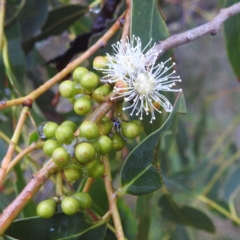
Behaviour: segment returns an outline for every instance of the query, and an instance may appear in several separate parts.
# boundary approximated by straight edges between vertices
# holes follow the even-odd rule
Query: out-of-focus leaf
[[[176,136],[177,145],[179,154],[181,159],[181,162],[183,166],[187,165],[189,162],[188,155],[187,157],[188,141],[187,134],[184,126],[181,120],[179,118],[178,125],[178,132]]]
[[[214,202],[223,208],[227,211],[230,212],[230,209],[228,203],[223,200],[216,199],[215,201],[214,199]],[[227,219],[226,215],[223,214],[214,208],[213,208],[209,206],[209,208],[211,211],[212,212],[215,214],[220,216],[221,218],[226,219]]]
[[[99,214],[103,214],[107,212],[109,208],[108,204],[108,200],[104,184],[103,180],[99,178],[97,178],[94,182],[89,192],[94,202],[94,207],[93,205],[94,210],[96,210]]]
[[[11,82],[12,85],[19,95],[23,95],[24,93],[23,88],[24,84],[23,83],[25,72],[25,57],[21,48],[21,44],[20,43],[21,41],[19,27],[18,23],[16,22],[9,27],[5,30],[6,40],[3,49],[3,58],[6,72],[8,77]]]
[[[77,5],[65,5],[67,6],[62,6],[54,9],[50,12],[45,23],[42,28],[40,33],[36,36],[24,42],[23,47],[24,51],[29,51],[33,46],[36,41],[39,41],[53,35],[57,35],[61,33],[69,27],[85,13],[87,9],[87,7],[85,7]]]
[[[170,126],[171,126],[174,115],[178,112],[181,113],[185,113],[186,109],[184,97],[181,92],[178,96],[172,112],[166,121],[161,128],[151,134],[146,138],[137,146],[132,150],[124,164],[121,171],[121,185],[124,190],[125,191],[130,194],[137,195],[145,194],[154,191],[158,189],[162,186],[162,181],[161,176],[159,170],[154,167],[152,163],[155,157],[154,152],[155,147],[159,139]]]
[[[240,63],[240,16],[238,13],[227,20],[224,24],[224,30],[226,45],[226,47],[230,63],[239,81],[240,81],[240,67],[239,69]],[[225,1],[224,7],[228,7],[240,1],[238,0],[225,0]]]
[[[9,236],[5,235],[1,238],[3,239],[0,238],[0,240],[18,240],[17,238],[13,238]]]
[[[111,55],[113,52],[112,44],[116,43],[120,38],[121,36],[121,31],[118,31],[108,42],[108,43],[105,48],[101,48],[92,55],[89,59],[90,62],[92,62],[96,56],[103,56],[107,53]],[[88,44],[88,48],[92,46],[94,44],[101,38],[103,34],[101,33],[97,34],[95,34],[90,37]],[[111,27],[114,22],[115,21],[109,21],[107,24],[106,32],[110,27]],[[90,64],[89,69],[89,70],[93,71],[91,70],[95,71],[97,70],[94,70],[92,64]]]
[[[0,194],[0,200],[1,198],[0,205],[0,212],[2,212],[8,205],[11,201],[5,194],[1,193]]]
[[[219,193],[221,189],[221,178],[219,178],[215,183],[207,194],[207,197],[215,201],[216,200],[219,198]],[[205,186],[206,185],[207,185],[211,179],[212,179],[215,174],[219,169],[220,166],[217,165],[213,166],[213,167],[209,169],[209,172],[205,172],[206,176]]]
[[[231,175],[228,179],[224,188],[224,197],[226,201],[229,201],[230,196],[236,191],[240,191],[240,184],[239,186],[240,180],[240,168],[237,168]]]
[[[131,210],[130,209],[122,199],[119,199],[117,203],[118,208],[122,224],[125,236],[128,240],[134,240],[136,239],[137,231],[137,223],[135,218]]]
[[[36,142],[38,141],[39,137],[37,132],[34,132],[30,134],[29,139],[28,145],[31,145],[31,143]]]
[[[90,31],[93,24],[93,20],[86,16],[82,16],[79,21],[76,21],[71,28],[72,30],[73,28],[74,33],[77,35],[79,35]]]
[[[153,194],[151,193],[143,196],[139,196],[137,201],[136,210],[136,217],[137,217],[139,221],[138,226],[137,239],[139,240],[143,240],[148,239],[148,235],[150,226],[151,219],[150,202]]]
[[[199,121],[196,126],[194,133],[193,142],[193,149],[196,156],[200,155],[199,154],[201,144],[205,133],[206,125],[206,109],[207,107],[204,103],[201,110],[201,115]]]
[[[11,237],[15,237],[20,240],[32,239],[37,240],[49,239],[56,240],[64,240],[68,239],[75,240],[103,240],[106,230],[106,224],[99,224],[101,223],[92,224],[85,221],[84,213],[79,212],[72,216],[69,216],[63,213],[59,213],[55,214],[52,218],[46,219],[35,217],[17,220],[9,227],[5,234]]]
[[[46,20],[47,19],[48,11],[48,0],[40,0],[42,1],[36,0],[26,0],[24,6],[18,16],[19,22],[20,20],[21,32],[22,40],[23,42],[36,35],[39,31]]]
[[[183,226],[179,225],[177,225],[175,230],[173,231],[171,231],[171,236],[170,240],[190,240],[189,236],[186,230]]]
[[[171,196],[167,195],[163,195],[160,199],[159,201],[159,205],[161,208],[161,213],[163,217],[176,223],[179,223],[184,225],[191,226],[195,228],[207,231],[212,233],[215,232],[215,228],[212,221],[211,220],[206,214],[199,210],[195,208],[187,206],[181,206],[179,205],[175,202],[174,201]]]
[[[15,191],[16,196],[18,196],[23,189],[26,185],[26,182],[24,178],[24,173],[21,168],[20,164],[18,162],[14,168],[14,170],[16,174],[17,181],[14,183]],[[35,212],[35,208],[36,208],[35,204],[31,201],[29,201],[29,202],[24,208],[22,212],[22,213],[25,218],[27,217],[31,217],[36,215]]]
[[[0,98],[4,98],[1,96],[5,93],[3,92],[5,88],[5,80],[6,82],[5,73],[5,69],[3,60],[2,55],[1,53],[0,56]]]

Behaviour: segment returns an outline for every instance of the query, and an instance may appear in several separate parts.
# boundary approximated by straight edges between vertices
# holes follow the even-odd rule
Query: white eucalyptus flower
[[[183,90],[179,89],[174,89],[171,87],[175,86],[176,82],[181,82],[180,77],[175,75],[175,70],[171,70],[175,64],[174,62],[170,67],[165,66],[171,59],[171,58],[166,61],[156,65],[157,56],[160,53],[155,51],[153,46],[150,50],[146,51],[147,47],[151,44],[151,40],[142,51],[142,44],[140,38],[133,36],[131,40],[127,39],[127,42],[120,41],[112,45],[114,53],[111,57],[108,53],[108,60],[104,69],[100,69],[105,75],[102,79],[103,82],[115,83],[114,91],[118,94],[111,99],[122,98],[131,105],[127,107],[123,108],[123,110],[132,109],[131,114],[140,115],[140,119],[142,119],[144,113],[148,114],[151,113],[151,121],[155,119],[155,111],[162,113],[159,109],[160,105],[166,112],[171,112],[173,107],[167,98],[162,94],[165,92],[179,92]]]
[[[123,110],[132,109],[131,116],[135,111],[136,115],[139,115],[142,120],[144,111],[148,115],[150,111],[151,115],[151,121],[155,119],[155,111],[162,113],[158,108],[158,107],[162,106],[166,112],[172,112],[172,105],[166,97],[161,93],[166,92],[181,92],[183,89],[172,89],[176,82],[181,82],[180,76],[174,76],[176,70],[174,70],[169,73],[169,70],[176,64],[174,63],[169,67],[164,66],[171,60],[171,58],[155,66],[153,65],[146,68],[139,68],[130,74],[125,76],[122,82],[126,83],[126,87],[122,88],[114,87],[114,91],[119,95],[111,99],[121,98],[124,97],[124,101],[130,103],[130,106],[123,108]]]
[[[152,48],[146,52],[147,47],[150,45],[152,40],[148,43],[144,49],[142,49],[142,44],[140,38],[133,36],[130,41],[127,37],[127,41],[125,43],[121,40],[116,43],[112,45],[114,51],[113,55],[107,54],[108,61],[106,64],[106,68],[102,69],[97,69],[102,71],[106,75],[102,79],[103,82],[108,82],[113,83],[124,78],[126,76],[128,76],[138,69],[140,69],[150,66],[148,65],[153,65],[157,58],[158,52],[153,51]]]

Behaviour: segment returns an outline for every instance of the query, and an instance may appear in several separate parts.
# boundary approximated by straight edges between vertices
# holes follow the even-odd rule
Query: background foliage
[[[171,55],[177,63],[177,70],[183,80],[182,84],[185,100],[181,93],[176,100],[174,110],[171,115],[160,115],[151,126],[148,118],[144,119],[145,134],[140,143],[132,140],[123,153],[112,157],[112,167],[116,188],[121,184],[131,194],[117,201],[125,233],[127,239],[149,240],[164,239],[180,240],[195,239],[237,239],[240,233],[239,204],[240,159],[239,126],[240,119],[238,103],[239,99],[239,83],[235,80],[240,78],[239,61],[239,28],[237,24],[240,17],[238,14],[227,21],[222,32],[216,36],[207,36],[188,44],[179,47],[164,55],[161,60]],[[26,95],[53,76],[61,69],[77,54],[84,51],[101,37],[125,8],[125,3],[121,0],[113,14],[104,18],[102,26],[98,21],[99,4],[89,12],[88,6],[92,1],[24,0],[9,0],[7,3],[4,29],[6,37],[0,60],[0,99],[7,100]],[[168,1],[142,0],[140,5],[138,0],[132,0],[132,9],[131,33],[140,37],[144,46],[152,37],[153,43],[165,39],[170,35],[195,27],[212,19],[222,7],[229,6],[239,1],[197,1],[193,3],[186,1]],[[20,234],[28,234],[19,239],[46,239],[47,235],[54,239],[115,239],[114,235],[105,224],[94,226],[86,222],[82,213],[69,217],[58,212],[52,219],[46,220],[35,217],[36,204],[47,197],[53,194],[53,184],[49,181],[26,207],[17,221],[8,230],[6,234],[14,238],[19,238]],[[56,96],[57,88],[53,88],[38,98],[31,112],[31,119],[25,124],[20,146],[21,148],[36,140],[36,126],[43,121],[50,120],[58,122],[68,119],[79,122],[70,104],[62,99],[56,104],[52,102]],[[4,186],[0,191],[0,212],[19,194],[31,177],[32,172],[36,172],[39,166],[25,158],[6,179]],[[14,107],[0,111],[0,158],[4,157],[7,147],[4,135],[11,137],[20,113],[20,107]],[[102,216],[108,209],[107,199],[102,179],[93,184],[90,193],[94,201],[93,210]],[[111,44],[120,38],[122,33],[118,32],[105,47],[83,64],[87,67],[91,67],[91,62],[95,55],[100,55],[106,52],[111,53]],[[41,166],[46,159],[40,150],[30,156]],[[148,156],[142,153],[143,146],[149,150]],[[76,190],[82,183],[77,182],[71,187]],[[186,112],[185,101],[189,112],[185,115],[174,114]],[[161,166],[160,172],[152,166],[152,162],[157,166]],[[31,226],[31,231],[22,231],[27,227]],[[104,1],[110,3],[115,1]],[[226,210],[229,215],[224,214]]]

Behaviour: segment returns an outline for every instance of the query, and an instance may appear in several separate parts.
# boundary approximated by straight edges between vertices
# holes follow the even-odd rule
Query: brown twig
[[[70,73],[77,67],[85,60],[88,58],[100,48],[103,46],[105,46],[108,41],[115,33],[121,26],[121,20],[125,17],[125,13],[123,13],[107,32],[93,45],[84,53],[76,59],[67,65],[64,69],[42,85],[38,88],[29,94],[27,96],[7,101],[0,101],[0,110],[3,109],[16,105],[25,104],[30,104],[37,98],[66,76]]]
[[[123,240],[125,239],[123,230],[119,213],[116,200],[116,194],[115,194],[112,186],[111,171],[108,156],[104,156],[103,160],[104,168],[105,166],[104,181],[106,190],[108,198],[109,206],[109,210],[112,216],[116,232],[116,236],[118,240]]]
[[[160,52],[159,56],[161,55],[168,50],[192,41],[207,34],[216,35],[218,32],[222,24],[229,18],[239,13],[240,13],[240,3],[237,3],[227,8],[221,10],[217,16],[211,21],[203,25],[193,29],[173,36],[159,43],[154,47],[155,51]]]
[[[6,174],[8,174],[21,159],[29,153],[37,149],[39,149],[43,147],[44,143],[45,142],[33,142],[32,144],[20,152],[10,163],[7,169]]]
[[[1,185],[4,178],[6,172],[11,161],[15,148],[17,144],[22,131],[22,128],[29,113],[29,107],[25,106],[22,110],[15,130],[10,142],[9,147],[5,156],[2,161],[1,167],[0,170],[0,185]]]
[[[124,42],[127,40],[125,39],[129,36],[130,30],[131,16],[131,12],[132,8],[131,10],[132,5],[131,0],[126,0],[126,7],[127,5],[126,12],[124,22],[123,30],[122,35],[122,37],[121,37]]]
[[[92,178],[89,177],[86,182],[82,191],[85,192],[89,192],[90,189],[95,180],[96,179]]]
[[[0,0],[0,52],[2,49],[3,43],[4,29],[4,25],[5,11],[5,7],[6,3],[5,0]]]
[[[28,184],[24,189],[13,201],[4,211],[0,216],[0,236],[3,235],[3,234],[10,225],[30,200],[37,192],[41,187],[48,179],[48,178],[56,172],[60,170],[59,167],[56,166],[54,162],[50,160],[36,175],[34,175],[30,182]]]

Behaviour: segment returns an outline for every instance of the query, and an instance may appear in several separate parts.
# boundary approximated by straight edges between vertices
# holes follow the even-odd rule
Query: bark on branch
[[[222,9],[216,17],[211,21],[203,25],[193,29],[170,37],[165,40],[158,43],[154,48],[155,52],[159,52],[159,56],[160,56],[165,52],[168,50],[192,41],[198,38],[208,34],[215,35],[217,34],[222,24],[229,18],[239,13],[240,13],[240,3],[237,3],[227,8]]]

